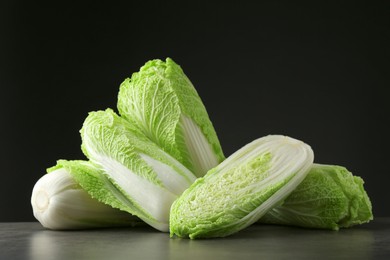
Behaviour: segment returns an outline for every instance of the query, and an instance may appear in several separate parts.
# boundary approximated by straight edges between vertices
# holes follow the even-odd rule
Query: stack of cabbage
[[[31,200],[34,215],[44,227],[58,230],[141,225],[146,223],[158,230],[169,233],[173,236],[194,238],[223,237],[234,233],[256,222],[335,230],[367,222],[372,219],[371,203],[363,187],[363,180],[340,166],[313,164],[314,157],[312,149],[303,142],[287,136],[271,135],[257,139],[240,149],[225,160],[217,135],[199,95],[180,67],[168,58],[165,62],[158,60],[149,61],[140,70],[121,84],[118,99],[118,114],[111,109],[89,113],[80,131],[82,142],[81,148],[88,160],[59,160],[34,186]]]

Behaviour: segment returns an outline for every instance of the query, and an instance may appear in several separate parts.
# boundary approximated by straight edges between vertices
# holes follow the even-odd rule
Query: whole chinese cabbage
[[[144,223],[134,216],[124,211],[118,209],[123,208],[122,204],[108,203],[113,206],[107,205],[107,201],[115,202],[116,198],[111,195],[121,196],[120,192],[102,175],[101,171],[88,161],[71,161],[59,160],[57,165],[48,169],[48,173],[42,176],[34,186],[31,198],[31,203],[35,218],[46,228],[57,230],[69,230],[121,226],[130,226],[141,225]]]
[[[265,223],[289,225],[310,228],[319,228],[336,230],[368,222],[373,219],[371,202],[363,186],[363,179],[357,176],[353,176],[345,167],[334,165],[314,164],[306,177],[302,182],[286,199],[283,204],[272,209],[264,216],[258,222]]]

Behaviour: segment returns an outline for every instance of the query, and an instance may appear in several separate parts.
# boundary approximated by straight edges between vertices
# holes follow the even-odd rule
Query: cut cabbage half
[[[195,238],[224,237],[239,231],[255,222],[268,211],[288,196],[301,182],[306,176],[313,163],[314,155],[310,146],[299,140],[290,137],[279,135],[270,135],[251,142],[233,154],[219,165],[211,170],[202,178],[196,180],[172,205],[170,217],[170,232],[172,236]]]

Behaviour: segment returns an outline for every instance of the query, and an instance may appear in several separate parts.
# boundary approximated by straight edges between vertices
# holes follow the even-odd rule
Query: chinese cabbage
[[[82,142],[82,150],[92,163],[101,169],[106,177],[126,199],[126,205],[123,209],[136,216],[160,231],[168,231],[169,211],[172,203],[196,178],[192,173],[170,155],[165,152],[136,129],[127,121],[120,117],[110,109],[103,111],[91,112],[86,119],[81,130]]]
[[[286,136],[270,135],[256,140],[240,149],[215,168],[211,169],[204,177],[196,180],[172,205],[170,219],[170,230],[171,236],[187,237],[192,238],[223,237],[234,233],[252,224],[291,193],[304,178],[312,165],[314,156],[310,147],[301,141]]]
[[[137,127],[149,138],[164,150],[179,161],[198,177],[203,176],[210,169],[216,166],[225,159],[216,133],[203,103],[194,87],[179,65],[168,57],[165,62],[158,60],[152,60],[146,63],[137,73],[133,73],[131,78],[126,79],[120,86],[117,105],[120,115]]]
[[[363,179],[357,176],[353,176],[345,167],[334,165],[314,164],[306,177],[302,182],[286,199],[283,204],[272,209],[258,221],[262,223],[289,225],[310,228],[317,228],[337,230],[340,228],[345,228],[368,222],[373,219],[371,202],[363,186]]]

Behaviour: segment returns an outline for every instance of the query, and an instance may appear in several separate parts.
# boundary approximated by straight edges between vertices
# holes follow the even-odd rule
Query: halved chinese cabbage
[[[121,194],[121,199],[104,201],[114,207],[119,207],[112,203],[123,203],[121,208],[138,217],[156,229],[166,232],[169,230],[169,213],[171,205],[176,198],[195,181],[196,177],[180,163],[150,140],[135,128],[126,120],[120,117],[111,108],[104,111],[91,112],[86,119],[81,130],[82,144],[82,150],[92,163],[101,168],[104,175],[116,188]],[[107,195],[102,193],[102,197]]]
[[[306,176],[312,165],[314,156],[311,147],[301,141],[286,136],[276,135],[270,135],[256,140],[240,149],[219,165],[211,170],[202,178],[197,179],[172,205],[170,219],[170,230],[171,236],[188,237],[192,239],[214,237],[223,237],[239,231],[255,222],[268,211],[288,196],[301,182]]]
[[[196,90],[181,68],[171,59],[167,57],[166,62],[159,60],[152,60],[146,63],[137,73],[133,73],[131,78],[126,79],[120,86],[117,105],[120,115],[125,118],[133,125],[137,127],[149,138],[164,150],[179,161],[198,177],[204,176],[208,170],[216,166],[225,159],[216,133],[203,103]]]

